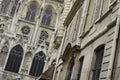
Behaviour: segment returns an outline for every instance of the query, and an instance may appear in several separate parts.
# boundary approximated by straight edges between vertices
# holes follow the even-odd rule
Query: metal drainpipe
[[[115,29],[114,39],[113,42],[113,46],[110,59],[111,60],[109,66],[108,67],[107,80],[113,80],[111,79],[113,67],[115,55],[117,45],[117,41],[119,33],[120,19],[120,15],[117,15],[117,21]]]

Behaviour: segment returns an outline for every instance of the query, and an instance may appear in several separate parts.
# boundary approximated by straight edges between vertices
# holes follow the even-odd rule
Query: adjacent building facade
[[[69,2],[64,4],[68,7],[63,6],[65,7],[64,8],[63,15],[64,13],[65,20],[63,20],[63,24],[61,23],[62,26],[58,30],[56,34],[56,38],[55,36],[52,43],[51,41],[52,46],[50,46],[50,59],[47,64],[55,64],[55,70],[53,78],[53,80],[118,80],[120,79],[120,75],[119,66],[120,68],[119,62],[120,64],[119,55],[119,47],[120,23],[120,0],[69,0],[65,0]],[[67,7],[68,8],[68,12],[66,12]],[[62,36],[59,35],[62,34]],[[70,4],[69,6],[67,5]],[[60,30],[62,29],[63,31]]]
[[[24,80],[34,80],[40,76],[45,69],[46,65],[45,63],[48,58],[48,54],[47,54],[50,42],[55,31],[60,20],[59,20],[63,6],[63,1],[61,0],[0,0],[0,79],[3,80],[19,80],[17,79]]]
[[[120,0],[63,0],[7,0],[0,0],[0,79],[5,80],[11,79],[30,80],[87,80],[120,80],[120,62],[119,58],[120,56],[119,52],[120,40]]]

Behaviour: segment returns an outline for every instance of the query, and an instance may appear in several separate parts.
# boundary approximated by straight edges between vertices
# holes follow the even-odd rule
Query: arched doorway
[[[29,75],[31,75],[37,77],[38,77],[42,74],[45,62],[44,63],[45,59],[45,54],[41,51],[37,53],[34,57],[30,71]]]
[[[17,73],[19,72],[19,70],[21,63],[23,55],[23,47],[22,49],[21,45],[17,45],[15,46],[11,49],[10,54],[7,61],[6,65],[5,70]]]

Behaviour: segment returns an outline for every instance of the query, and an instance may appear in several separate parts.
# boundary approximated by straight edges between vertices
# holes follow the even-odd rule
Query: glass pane
[[[36,12],[37,7],[36,3],[31,3],[28,9],[28,11],[26,15],[26,20],[30,21],[34,21]]]
[[[30,9],[34,11],[37,7],[35,3],[33,3],[30,5]]]
[[[50,25],[51,17],[52,16],[48,16],[47,20],[46,25]]]
[[[44,15],[42,19],[42,24],[44,25],[48,25],[46,26],[50,25],[52,13],[52,9],[50,8],[46,8]]]
[[[101,48],[96,51],[96,59],[94,68],[93,73],[93,79],[91,80],[99,80],[99,79],[101,68],[103,57],[104,51],[104,47]]]
[[[13,72],[18,73],[21,63],[23,54],[23,48],[19,45],[17,45],[11,49],[9,57],[6,65],[5,70],[7,70]]]
[[[52,15],[52,10],[49,8],[48,7],[45,11],[46,14],[48,15]]]
[[[2,2],[1,13],[7,13],[8,7],[9,9],[10,1],[12,0],[3,0]]]
[[[47,17],[46,19],[46,15],[44,15],[42,19],[42,24],[45,25],[46,21]]]
[[[12,8],[10,16],[11,15],[12,17],[15,13],[17,6],[17,5],[19,1],[20,0],[15,0],[15,1]]]
[[[35,12],[33,12],[30,18],[30,21],[34,21],[35,16]]]
[[[80,60],[80,64],[78,73],[77,78],[77,80],[80,80],[82,68],[84,59],[84,58],[83,56]]]

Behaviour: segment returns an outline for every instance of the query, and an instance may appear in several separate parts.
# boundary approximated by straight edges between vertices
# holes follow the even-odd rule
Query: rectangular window
[[[72,72],[73,72],[74,62],[74,58],[72,58],[70,62],[70,64],[68,68],[68,72],[67,79],[65,80],[71,80]]]
[[[73,23],[72,26],[72,37],[71,35],[72,39],[72,43],[73,42],[77,39],[75,39],[76,34],[75,33],[79,32],[75,29],[79,26],[77,26],[78,16],[78,11],[74,17],[73,21],[71,22]]]
[[[84,59],[84,57],[80,58],[80,63],[79,70],[77,76],[77,80],[80,80],[82,68]]]
[[[94,4],[94,9],[92,19],[92,24],[98,20],[100,18],[101,14],[102,6],[103,0],[96,0]]]
[[[78,28],[79,32],[79,36],[81,36],[83,32],[83,27],[81,27],[82,25],[81,24],[82,20],[83,8],[81,7],[79,11],[78,22],[78,26],[79,30]],[[76,37],[76,39],[77,39],[77,38]]]
[[[99,80],[99,79],[101,68],[103,57],[104,51],[104,47],[97,49],[96,52],[96,59],[93,71],[93,79],[91,80]]]

